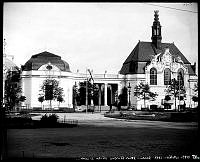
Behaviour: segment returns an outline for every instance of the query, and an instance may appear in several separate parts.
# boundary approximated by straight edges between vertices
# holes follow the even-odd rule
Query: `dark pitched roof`
[[[46,51],[43,52],[32,56],[32,58],[45,58],[46,57],[50,58],[61,59],[61,57],[59,56]]]
[[[184,65],[188,68],[188,71],[189,75],[195,75],[196,77],[196,72],[195,74],[196,71],[197,70],[192,67],[194,66],[190,64],[186,64],[188,65]]]
[[[153,43],[151,42],[143,42],[139,41],[138,43],[130,54],[125,61],[120,71],[120,74],[135,74],[144,73],[144,69],[146,65],[145,63],[147,63],[151,61],[152,55],[155,55],[161,52],[163,54],[166,48],[169,48],[169,50],[172,55],[172,56],[176,58],[178,56],[181,58],[184,64],[191,64],[179,50],[175,45],[174,43],[161,43],[161,49],[156,49]],[[189,72],[192,73],[194,73],[191,68]],[[144,63],[142,63],[143,61]]]
[[[152,42],[143,42],[139,41],[135,48],[133,50],[124,63],[127,63],[131,61],[145,62],[150,60],[151,59],[151,55],[155,55],[161,52],[162,53],[164,53],[165,49],[165,48],[169,48],[171,54],[175,56],[175,57],[180,56],[183,61],[185,64],[189,64],[190,63],[179,50],[175,45],[174,43],[161,43],[161,49],[156,49]]]
[[[32,56],[25,64],[22,68],[23,71],[38,70],[41,66],[50,62],[52,64],[58,67],[61,71],[65,71],[70,72],[69,64],[66,61],[62,60],[60,56],[50,53],[46,51],[41,53],[40,53]]]

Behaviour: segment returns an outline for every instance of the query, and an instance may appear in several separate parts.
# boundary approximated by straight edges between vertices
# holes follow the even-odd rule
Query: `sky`
[[[162,43],[174,43],[185,56],[191,64],[197,63],[198,68],[198,10],[197,3],[107,3],[81,3],[65,2],[61,3],[45,2],[42,3],[30,2],[25,3],[21,2],[6,2],[3,7],[3,38],[6,39],[5,53],[8,55],[14,55],[14,63],[18,66],[24,65],[33,55],[46,51],[50,52],[59,56],[68,63],[72,72],[76,72],[85,73],[87,68],[92,69],[95,74],[103,74],[106,70],[108,74],[117,74],[120,70],[124,62],[139,41],[144,41],[151,42],[151,29],[154,19],[154,10],[159,10],[159,18],[162,28]]]

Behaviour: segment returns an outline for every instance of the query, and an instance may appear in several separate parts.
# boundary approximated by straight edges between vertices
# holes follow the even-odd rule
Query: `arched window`
[[[157,35],[161,35],[159,33],[159,27],[157,27]]]
[[[164,85],[169,85],[171,80],[171,72],[169,68],[166,68],[164,71]]]
[[[154,35],[157,35],[157,31],[158,30],[154,29]]]
[[[155,68],[151,68],[150,71],[150,85],[157,85],[157,70]]]
[[[180,85],[184,85],[184,73],[183,69],[180,68],[178,71],[177,78],[178,82]]]

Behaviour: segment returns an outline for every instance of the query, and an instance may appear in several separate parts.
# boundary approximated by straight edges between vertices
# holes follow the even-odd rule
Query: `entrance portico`
[[[93,103],[100,106],[109,106],[110,104],[114,104],[117,100],[118,95],[119,97],[120,90],[120,86],[122,79],[120,75],[113,75],[105,74],[107,75],[101,74],[95,74],[93,75],[94,83],[93,83],[98,89],[98,103]],[[82,82],[86,80],[86,74],[78,73],[77,73],[74,78],[74,81],[77,82]]]

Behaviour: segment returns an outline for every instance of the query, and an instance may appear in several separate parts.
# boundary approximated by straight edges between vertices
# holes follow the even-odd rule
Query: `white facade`
[[[159,59],[154,57],[149,64],[145,67],[145,74],[134,74],[122,75],[118,74],[114,75],[104,74],[92,74],[95,84],[99,83],[103,85],[104,93],[104,106],[108,106],[107,91],[107,87],[112,87],[109,85],[113,84],[117,85],[117,95],[119,96],[123,87],[128,87],[129,83],[131,87],[130,100],[131,105],[139,110],[144,106],[144,101],[137,98],[134,94],[134,90],[135,86],[141,82],[148,83],[152,92],[156,92],[158,95],[155,101],[145,101],[147,107],[153,104],[163,108],[162,101],[165,98],[167,85],[164,85],[164,70],[168,67],[171,71],[171,78],[177,78],[178,69],[183,69],[184,73],[184,83],[186,90],[186,97],[185,101],[187,107],[193,107],[194,103],[192,103],[192,97],[194,93],[193,89],[198,80],[197,76],[191,76],[188,74],[188,70],[186,66],[180,62],[176,62],[173,60],[169,50],[167,48],[165,52]],[[63,108],[73,108],[73,85],[77,84],[86,80],[86,77],[90,78],[89,74],[75,73],[68,72],[62,71],[56,66],[50,63],[42,65],[38,70],[23,71],[22,76],[22,95],[26,96],[26,99],[23,105],[30,109],[34,108],[38,108],[47,109],[50,105],[49,101],[39,102],[38,99],[43,81],[48,78],[56,79],[59,83],[59,86],[63,88],[64,92],[64,102],[60,103],[56,101],[52,101],[52,108],[57,109],[58,107]],[[157,71],[157,85],[150,85],[150,69],[154,67]],[[48,65],[52,66],[52,70],[46,70]],[[177,100],[177,105],[179,105],[179,100]],[[174,103],[171,108],[174,109]]]
[[[150,63],[145,68],[145,74],[132,74],[126,75],[127,82],[128,81],[131,85],[131,89],[133,90],[135,86],[142,82],[146,83],[150,85],[150,91],[151,91],[158,94],[155,101],[147,101],[145,102],[147,107],[150,107],[150,105],[159,105],[157,106],[163,108],[162,101],[165,98],[166,94],[167,85],[164,84],[164,70],[168,68],[171,72],[171,79],[175,78],[176,80],[177,78],[178,70],[181,69],[184,71],[184,86],[186,90],[186,97],[185,99],[186,107],[194,107],[194,103],[192,103],[192,97],[194,94],[194,84],[197,84],[198,80],[197,76],[192,75],[191,77],[188,72],[188,68],[183,64],[180,58],[179,57],[179,62],[175,61],[172,56],[169,50],[170,49],[165,49],[163,56],[159,57],[158,58],[159,53],[158,55],[153,57]],[[144,100],[141,100],[136,97],[132,92],[131,94],[131,105],[135,107],[139,110],[143,107],[144,107]],[[157,70],[157,84],[155,85],[151,85],[150,82],[150,69],[151,69],[154,68]],[[177,98],[176,105],[182,104],[182,102],[181,104]],[[175,104],[173,104],[171,108],[175,110]],[[173,97],[171,102],[175,103],[174,102],[174,98]]]
[[[37,70],[25,71],[23,71],[22,76],[22,91],[24,96],[26,96],[26,101],[25,99],[24,105],[29,108],[35,108],[42,107],[42,109],[50,108],[49,107],[50,103],[47,101],[42,102],[42,106],[38,99],[40,92],[41,94],[40,90],[44,80],[49,79],[47,78],[55,79],[60,82],[59,83],[59,87],[62,87],[64,91],[64,102],[60,103],[56,101],[52,101],[52,108],[55,109],[59,107],[71,108],[73,107],[72,102],[72,96],[73,78],[73,74],[70,72],[66,72],[62,71],[57,67],[54,65],[50,64],[52,68],[49,72],[46,68],[49,64],[46,64],[42,66]]]
[[[73,108],[73,87],[76,83],[78,86],[79,82],[82,82],[86,80],[86,78],[90,78],[89,74],[75,73],[68,72],[64,71],[61,71],[57,66],[50,63],[42,65],[38,70],[23,71],[22,74],[22,95],[26,96],[26,100],[23,104],[23,106],[29,109],[40,108],[44,110],[49,108],[50,106],[50,101],[38,102],[38,96],[39,98],[41,91],[40,91],[44,80],[49,79],[47,78],[55,79],[60,82],[59,83],[59,87],[63,88],[64,92],[64,102],[60,103],[56,101],[51,101],[51,105],[53,109],[64,108]],[[101,90],[104,91],[104,101],[105,101],[103,106],[107,106],[107,100],[108,102],[107,95],[107,87],[112,88],[111,84],[113,84],[117,85],[117,90],[118,88],[117,95],[119,95],[120,94],[121,84],[123,82],[122,77],[121,75],[97,74],[92,74],[94,79],[94,83],[97,84],[101,84],[103,85]],[[49,65],[53,66],[51,70],[48,70],[46,67]]]

